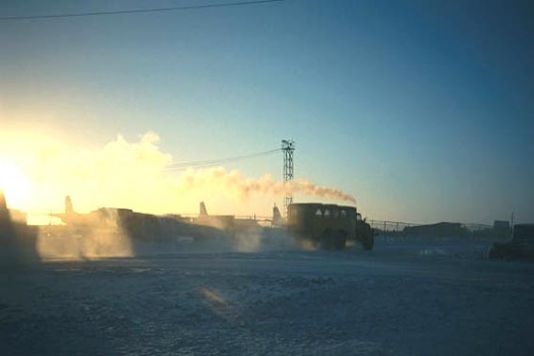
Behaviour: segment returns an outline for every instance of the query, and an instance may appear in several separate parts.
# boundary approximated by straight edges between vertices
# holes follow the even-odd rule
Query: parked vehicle
[[[534,260],[534,224],[518,224],[514,226],[512,238],[511,240],[503,243],[495,242],[491,248],[490,248],[488,257],[492,259],[504,259],[508,260],[515,259],[523,259]]]
[[[305,203],[298,203],[289,205],[288,210],[288,230],[298,239],[311,241],[315,246],[326,249],[344,249],[348,240],[359,242],[367,250],[371,250],[374,245],[374,233],[369,224],[363,220],[355,207],[334,205],[335,204]]]

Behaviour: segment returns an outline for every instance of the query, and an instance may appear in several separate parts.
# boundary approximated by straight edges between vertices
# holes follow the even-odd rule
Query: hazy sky
[[[281,139],[292,138],[296,141],[295,174],[321,184],[337,187],[355,196],[360,210],[370,218],[419,222],[452,221],[491,223],[495,219],[507,219],[513,210],[520,221],[534,221],[534,7],[530,1],[470,1],[291,0],[273,4],[173,12],[42,20],[0,21],[0,130],[31,130],[59,137],[74,145],[102,146],[120,134],[132,140],[151,130],[161,136],[161,150],[172,155],[175,161],[209,159],[251,153],[278,147]],[[66,1],[1,1],[0,16],[32,15],[214,3],[218,1]],[[227,165],[252,178],[268,173],[281,178],[282,155]],[[257,202],[268,211],[273,201]]]

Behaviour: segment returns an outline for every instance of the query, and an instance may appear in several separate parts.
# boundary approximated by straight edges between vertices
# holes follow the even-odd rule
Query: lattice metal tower
[[[293,140],[282,140],[282,150],[284,155],[283,176],[284,184],[294,179],[294,172],[293,155],[295,148],[295,144]],[[288,206],[293,202],[293,197],[291,193],[286,193],[284,203],[284,207],[286,218],[288,213]]]

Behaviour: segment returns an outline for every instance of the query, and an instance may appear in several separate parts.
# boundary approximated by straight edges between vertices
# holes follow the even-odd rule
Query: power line
[[[167,170],[173,171],[177,171],[184,170],[188,168],[206,168],[216,166],[225,163],[240,161],[244,160],[272,154],[281,151],[280,147],[275,149],[259,152],[254,153],[246,155],[236,156],[219,159],[209,160],[192,161],[188,161],[178,162],[167,166]]]
[[[10,16],[0,17],[0,21],[28,20],[41,19],[67,18],[74,17],[81,17],[126,14],[160,12],[165,12],[187,10],[191,10],[213,8],[232,7],[254,5],[278,2],[282,2],[286,0],[257,0],[253,1],[230,2],[217,4],[192,5],[161,8],[136,9],[126,10],[92,12],[74,13],[62,14],[39,15],[17,16]]]
[[[217,159],[207,160],[184,161],[175,163],[169,167],[180,167],[185,166],[185,167],[201,165],[209,164],[213,164],[232,161],[247,159],[265,155],[280,151],[280,148],[279,148],[253,153],[245,155],[235,156]]]
[[[211,167],[225,163],[240,161],[244,160],[258,157],[272,154],[280,151],[280,148],[244,155],[212,160],[194,161],[189,161],[179,162],[172,164],[167,167],[167,170],[177,171],[184,170],[188,168],[204,168]]]

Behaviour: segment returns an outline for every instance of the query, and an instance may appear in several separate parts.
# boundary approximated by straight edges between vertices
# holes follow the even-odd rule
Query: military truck
[[[514,226],[512,237],[510,241],[499,243],[501,242],[495,242],[489,251],[488,257],[491,259],[503,259],[507,260],[516,259],[523,259],[534,260],[534,224],[518,224]]]
[[[298,240],[309,241],[315,246],[325,249],[344,249],[346,245],[347,241],[355,241],[360,243],[367,250],[372,250],[374,243],[374,233],[369,224],[363,220],[355,207],[330,204],[312,203],[297,203],[288,205],[288,214],[287,223],[289,232]]]

